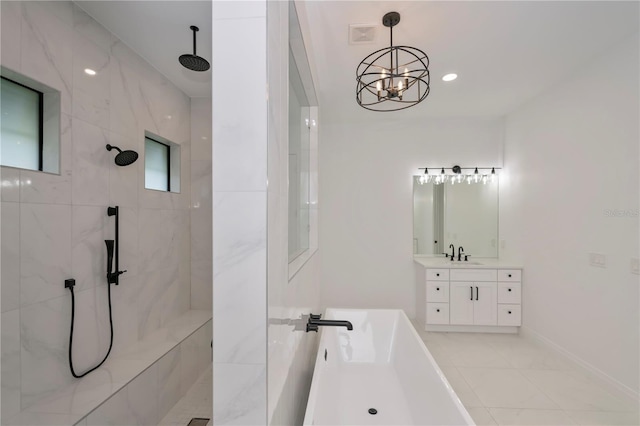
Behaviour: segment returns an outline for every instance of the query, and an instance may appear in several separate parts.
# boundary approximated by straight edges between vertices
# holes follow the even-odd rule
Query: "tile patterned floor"
[[[187,392],[174,406],[160,422],[158,426],[187,426],[189,422],[193,417],[213,419],[212,396],[212,366],[210,365],[201,375],[198,379]],[[206,426],[212,426],[213,423],[211,419]]]
[[[640,425],[639,403],[586,371],[565,357],[539,343],[518,335],[467,333],[442,333],[426,332],[414,323],[423,340],[477,425]]]
[[[470,414],[479,426],[490,425],[543,425],[554,426],[577,425],[640,425],[639,402],[635,401],[594,377],[566,358],[541,344],[518,335],[483,334],[477,333],[439,333],[425,332],[415,327]],[[210,366],[187,393],[171,410],[160,423],[161,426],[186,426],[193,417],[212,418],[212,371]]]

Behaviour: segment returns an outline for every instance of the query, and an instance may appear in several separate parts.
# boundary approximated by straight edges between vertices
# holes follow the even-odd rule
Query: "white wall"
[[[305,153],[309,156],[310,196],[311,207],[308,211],[312,229],[309,244],[311,249],[299,256],[293,264],[288,263],[288,246],[291,242],[291,229],[288,225],[289,186],[294,179],[288,172],[288,160],[290,151],[288,114],[289,88],[289,29],[289,2],[268,2],[268,59],[269,81],[268,154],[268,274],[268,425],[302,425],[314,365],[317,345],[317,333],[306,333],[302,316],[311,313],[319,313],[319,259],[314,229],[317,225],[317,153],[318,135],[316,126],[312,126],[309,137],[310,150]],[[305,258],[306,263],[296,268]],[[292,276],[294,268],[298,271]]]
[[[120,277],[120,285],[111,287],[114,318],[114,355],[189,309],[190,277],[190,111],[189,98],[135,53],[71,2],[2,2],[2,65],[61,91],[61,166],[59,175],[2,167],[2,420],[75,380],[71,375],[67,359],[71,308],[70,293],[63,285],[66,278],[75,277],[76,321],[74,337],[74,359],[76,370],[83,371],[101,360],[109,343],[105,239],[113,238],[114,218],[106,216],[107,206],[120,205],[120,268],[129,271]],[[144,130],[158,134],[180,145],[182,150],[181,194],[144,190]],[[106,143],[138,151],[140,158],[127,168],[114,165],[115,152],[105,151]],[[87,67],[98,71],[92,78],[83,72]]]
[[[503,256],[524,261],[523,309],[523,326],[545,338],[634,391],[638,392],[639,328],[639,276],[630,274],[630,260],[639,256],[639,173],[639,45],[637,35],[591,61],[573,75],[506,117],[505,164],[508,176],[501,188],[501,236],[507,240]],[[606,269],[588,266],[588,253],[606,254]],[[608,215],[609,210],[621,210],[620,216]]]
[[[395,113],[396,120],[383,115],[375,124],[364,125],[360,123],[342,124],[327,111],[321,110],[323,118],[319,157],[322,170],[319,183],[322,206],[320,210],[320,254],[321,302],[327,307],[402,308],[411,317],[415,316],[415,283],[413,267],[413,227],[412,176],[419,173],[418,167],[451,167],[456,164],[463,167],[495,165],[501,167],[501,150],[503,142],[503,124],[501,119],[446,119],[402,120],[402,112]]]

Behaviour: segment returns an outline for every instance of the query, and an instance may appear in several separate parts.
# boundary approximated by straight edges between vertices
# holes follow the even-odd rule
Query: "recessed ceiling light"
[[[91,69],[87,68],[83,71],[87,74],[91,76],[92,76],[96,75],[96,71],[95,71]]]
[[[453,73],[451,73],[444,75],[442,78],[443,81],[448,82],[455,80],[457,78],[457,74]]]

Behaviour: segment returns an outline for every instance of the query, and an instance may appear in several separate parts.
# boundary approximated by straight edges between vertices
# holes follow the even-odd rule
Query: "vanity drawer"
[[[427,302],[436,302],[449,303],[449,282],[432,282],[428,281],[426,284],[427,288],[426,294]]]
[[[450,277],[451,281],[497,281],[497,269],[452,269],[450,273]]]
[[[448,281],[449,279],[449,269],[426,269],[426,280],[429,281]]]
[[[498,281],[519,282],[521,281],[521,270],[517,269],[505,269],[503,270],[498,270]]]
[[[427,324],[449,324],[449,303],[427,303],[426,316],[426,320]]]
[[[498,303],[521,304],[521,283],[498,282]]]
[[[511,304],[498,304],[498,320],[497,324],[500,326],[521,326],[521,305]]]

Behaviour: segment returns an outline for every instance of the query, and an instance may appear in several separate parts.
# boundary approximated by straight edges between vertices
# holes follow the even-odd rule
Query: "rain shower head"
[[[193,54],[184,54],[179,57],[179,62],[186,68],[190,70],[199,72],[206,71],[211,67],[208,61],[201,57],[196,55],[196,33],[200,29],[196,26],[190,26],[190,28],[193,32]]]
[[[119,166],[127,166],[133,163],[137,160],[138,156],[137,152],[131,150],[127,150],[123,151],[117,147],[107,144],[106,147],[107,150],[110,151],[115,148],[119,153],[115,156],[115,164]]]

